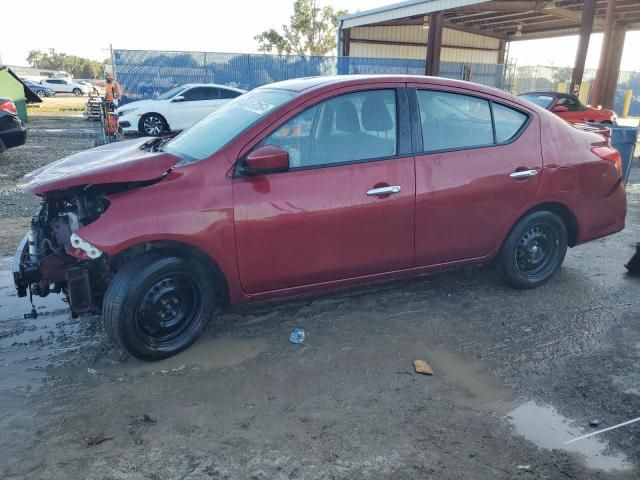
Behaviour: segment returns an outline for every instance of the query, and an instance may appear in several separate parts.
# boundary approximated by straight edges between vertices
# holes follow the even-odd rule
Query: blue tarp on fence
[[[118,80],[122,86],[128,99],[153,98],[175,86],[187,83],[215,83],[234,86],[249,90],[268,83],[294,78],[323,75],[350,74],[424,74],[425,60],[374,58],[247,54],[126,50],[113,50],[113,67]],[[441,77],[461,79],[465,65],[471,69],[472,81],[500,88],[502,76],[502,64],[472,64],[441,62]]]

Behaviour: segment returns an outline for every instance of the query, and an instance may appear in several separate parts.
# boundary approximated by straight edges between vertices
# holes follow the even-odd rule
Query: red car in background
[[[371,281],[418,275],[453,267],[495,261],[505,279],[518,288],[534,288],[548,281],[561,267],[567,248],[622,230],[625,222],[626,202],[619,155],[602,135],[578,129],[530,102],[498,90],[466,82],[419,76],[337,76],[291,80],[260,87],[231,101],[173,139],[145,138],[107,145],[70,156],[25,176],[21,186],[44,200],[16,254],[12,271],[19,296],[64,293],[74,315],[101,311],[108,334],[133,355],[147,361],[171,356],[193,343],[221,305],[241,303]]]
[[[570,94],[555,92],[530,92],[517,95],[533,103],[554,113],[563,119],[570,123],[581,123],[590,122],[617,125],[617,115],[612,110],[597,108],[582,104],[580,100],[575,96]]]

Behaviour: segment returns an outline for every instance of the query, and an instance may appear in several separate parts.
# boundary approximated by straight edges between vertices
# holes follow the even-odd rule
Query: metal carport
[[[604,38],[597,75],[591,94],[591,103],[612,108],[626,32],[630,30],[640,30],[640,0],[635,0],[411,0],[341,17],[337,52],[342,55],[389,57],[400,52],[409,56],[426,58],[425,75],[439,75],[441,58],[459,61],[486,63],[503,63],[507,42],[580,34],[570,89],[572,93],[578,92],[582,80],[589,41],[591,33],[604,32]]]

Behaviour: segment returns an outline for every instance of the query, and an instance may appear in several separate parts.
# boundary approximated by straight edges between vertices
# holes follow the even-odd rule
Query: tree
[[[321,56],[336,48],[336,36],[340,16],[344,16],[347,12],[343,10],[337,11],[331,6],[317,7],[315,0],[295,0],[293,6],[294,12],[290,19],[290,25],[282,25],[282,33],[272,29],[267,30],[253,37],[259,44],[258,50],[264,52],[271,52],[275,51],[280,54],[316,55]]]
[[[78,78],[97,78],[102,75],[104,62],[100,62],[85,58],[58,52],[54,49],[51,49],[47,52],[36,50],[30,51],[26,60],[32,67],[55,70],[63,70]]]

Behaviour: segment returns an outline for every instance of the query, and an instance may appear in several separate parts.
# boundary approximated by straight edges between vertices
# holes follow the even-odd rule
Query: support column
[[[571,82],[569,92],[577,96],[578,95],[584,72],[586,58],[595,15],[596,4],[596,0],[584,0],[584,4],[582,10],[581,26],[579,40],[574,67],[572,74]]]
[[[444,13],[441,11],[429,14],[429,24],[426,60],[425,75],[438,76],[440,72],[440,59],[442,43],[442,30],[444,18]]]
[[[498,53],[498,59],[497,63],[502,65],[505,61],[506,44],[506,40],[500,40],[500,43]]]
[[[608,0],[606,13],[604,34],[599,63],[590,102],[594,107],[602,102],[607,81],[609,59],[613,34],[615,26],[615,10],[616,0]]]
[[[350,28],[348,28],[343,30],[343,35],[342,52],[342,56],[349,56],[350,52]]]
[[[626,27],[622,25],[617,25],[612,38],[611,47],[607,69],[606,82],[602,91],[601,103],[605,109],[613,109],[615,102],[615,95],[620,69],[626,34]]]

